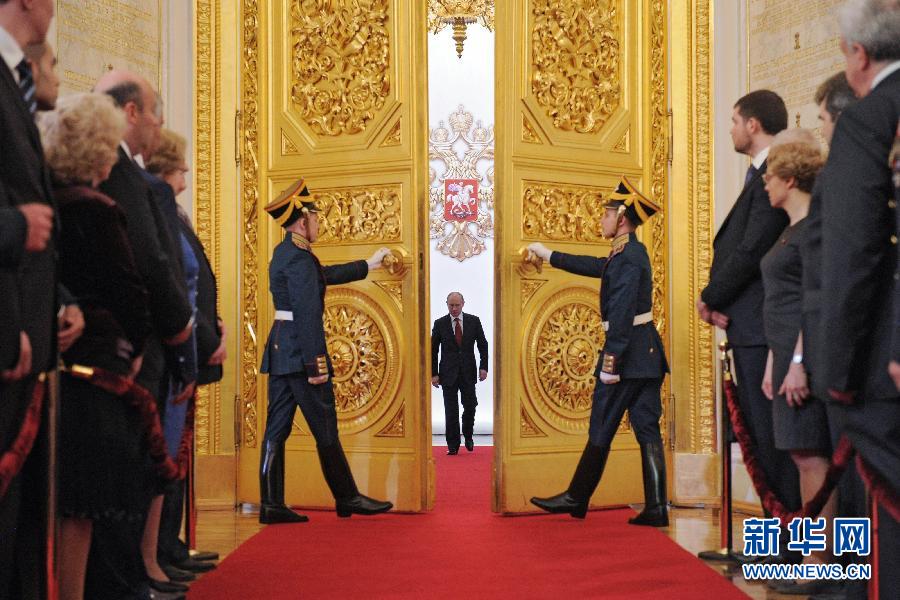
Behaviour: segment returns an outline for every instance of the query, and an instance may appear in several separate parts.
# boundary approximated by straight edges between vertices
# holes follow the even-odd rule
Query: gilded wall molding
[[[244,0],[242,14],[242,68],[241,129],[241,213],[243,228],[241,291],[243,311],[241,317],[241,371],[240,386],[242,417],[242,441],[245,447],[257,447],[257,354],[258,308],[257,304],[258,240],[257,230],[258,226],[257,208],[259,201],[259,138],[259,119],[257,98],[259,81],[259,9],[257,0]]]
[[[402,142],[401,131],[402,120],[399,117],[391,129],[380,145],[380,147],[389,147],[400,146]]]
[[[537,290],[545,284],[548,280],[528,279],[523,279],[520,280],[520,294],[522,311],[524,312],[526,306]]]
[[[405,406],[402,405],[396,414],[386,426],[376,434],[376,437],[405,437]]]
[[[621,0],[534,0],[532,4],[531,61],[531,91],[537,103],[543,108],[555,127],[561,130],[582,133],[597,133],[620,103],[622,95],[621,82]]]
[[[312,197],[320,209],[320,231],[317,246],[352,244],[363,242],[382,243],[401,241],[401,226],[402,186],[393,184],[370,186],[363,188],[327,188],[313,192]]]
[[[317,135],[336,136],[363,132],[384,105],[391,88],[390,36],[388,26],[390,1],[386,0],[367,0],[363,2],[340,3],[340,7],[327,8],[316,2],[292,2],[290,12],[291,52],[291,102],[301,118]]]
[[[522,438],[537,437],[547,437],[547,434],[540,429],[535,423],[523,405],[520,405],[520,434]]]
[[[374,281],[375,285],[381,289],[393,299],[397,307],[401,313],[403,312],[402,291],[402,281]]]
[[[603,210],[604,191],[592,186],[579,186],[540,182],[524,181],[522,217],[523,237],[527,239],[572,241],[596,243],[604,242],[599,212]]]

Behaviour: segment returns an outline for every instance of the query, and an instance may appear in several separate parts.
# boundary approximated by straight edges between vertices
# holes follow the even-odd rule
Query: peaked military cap
[[[283,191],[276,199],[264,208],[274,219],[279,226],[288,227],[303,215],[309,212],[318,212],[318,208],[313,201],[306,201],[301,199],[310,195],[304,179],[300,178]]]
[[[662,209],[657,204],[645,196],[623,175],[616,189],[610,194],[605,206],[609,208],[618,208],[619,215],[624,214],[634,225],[640,225]]]

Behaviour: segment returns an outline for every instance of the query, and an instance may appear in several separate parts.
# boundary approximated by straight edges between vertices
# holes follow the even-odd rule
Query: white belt
[[[292,311],[284,310],[275,310],[275,320],[289,321],[293,321],[293,315]]]
[[[652,322],[653,318],[652,312],[647,312],[635,316],[633,320],[633,326],[636,326]],[[609,330],[609,321],[602,321],[602,328],[605,332]]]

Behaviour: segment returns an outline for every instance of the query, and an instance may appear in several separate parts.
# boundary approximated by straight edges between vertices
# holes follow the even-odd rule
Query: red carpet
[[[442,448],[435,448],[437,482],[435,510],[424,515],[396,514],[338,519],[334,512],[310,512],[311,522],[303,524],[268,526],[241,546],[214,570],[192,585],[189,600],[405,598],[454,599],[511,598],[521,599],[565,597],[576,598],[747,598],[743,593],[657,530],[627,525],[631,510],[594,511],[583,521],[556,515],[501,517],[490,512],[491,449],[478,446],[475,452],[448,458]]]

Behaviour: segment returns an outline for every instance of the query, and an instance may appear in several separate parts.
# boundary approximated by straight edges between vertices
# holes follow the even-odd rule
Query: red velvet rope
[[[755,489],[764,507],[774,516],[780,519],[783,525],[787,525],[792,519],[800,517],[815,517],[819,514],[831,495],[846,468],[856,452],[846,435],[842,435],[831,459],[825,480],[816,495],[798,511],[789,511],[771,489],[764,471],[755,454],[755,445],[749,433],[737,399],[737,392],[733,381],[726,379],[724,388],[727,407],[733,431],[742,451],[743,460]],[[868,490],[876,499],[895,519],[900,520],[900,502],[885,481],[857,455],[857,463]]]
[[[38,431],[40,427],[42,406],[46,392],[46,384],[42,375],[35,383],[29,404],[26,409],[20,429],[10,448],[0,456],[0,500],[4,497],[12,480],[17,476],[31,451]]]

